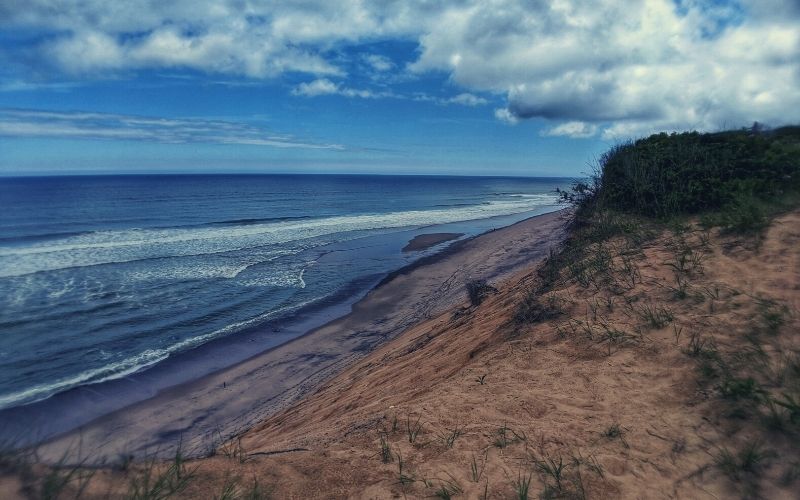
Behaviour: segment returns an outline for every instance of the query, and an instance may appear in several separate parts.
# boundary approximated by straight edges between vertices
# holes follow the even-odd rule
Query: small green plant
[[[621,437],[623,433],[622,429],[618,423],[614,423],[605,430],[602,434],[605,438],[613,439]]]
[[[564,473],[567,467],[561,456],[555,457],[547,455],[540,460],[535,461],[535,464],[540,473],[551,479],[555,482],[555,489],[560,492],[563,491],[563,485]]]
[[[410,415],[407,415],[406,425],[406,429],[409,443],[413,444],[416,440],[422,429],[422,425],[420,422],[422,416],[418,416],[415,422],[412,424]]]
[[[608,356],[611,356],[613,352],[613,347],[623,347],[637,345],[640,341],[640,337],[629,333],[606,324],[601,324],[602,331],[599,334],[598,342],[602,344],[606,344],[608,352]]]
[[[683,300],[689,297],[689,280],[685,277],[681,275],[675,275],[676,287],[671,287],[673,298],[677,300]]]
[[[68,461],[73,453],[73,447],[69,446],[55,465],[49,466],[39,480],[39,497],[44,500],[59,499],[68,487],[73,485],[76,490],[72,493],[76,498],[80,498],[94,475],[96,470],[85,468],[85,459],[80,458],[80,446],[77,451],[79,460],[76,464],[68,465]],[[18,473],[23,477],[27,476],[32,477],[28,462],[29,458],[35,458],[35,454],[29,457],[23,452],[19,452],[17,459],[26,461],[20,463],[8,471]]]
[[[60,498],[65,489],[72,483],[76,483],[76,491],[73,497],[80,498],[88,485],[94,474],[95,470],[88,470],[79,465],[71,466],[57,465],[49,468],[47,472],[41,479],[40,492],[40,497],[44,500],[54,500]]]
[[[719,226],[724,233],[751,234],[758,234],[768,227],[770,209],[769,204],[750,194],[734,194],[731,200],[718,210],[705,214],[701,219],[701,224],[707,227]]]
[[[480,480],[484,472],[487,460],[488,452],[485,452],[482,460],[479,465],[477,458],[473,453],[472,458],[470,465],[471,480],[477,484]]]
[[[509,438],[509,431],[508,426],[504,425],[496,431],[497,436],[494,442],[495,446],[501,449],[507,447],[510,441]]]
[[[663,307],[654,306],[647,304],[645,304],[637,311],[641,319],[645,321],[649,326],[655,329],[661,329],[674,320],[674,317],[671,311]]]
[[[712,340],[704,338],[694,332],[690,337],[685,353],[691,357],[705,359],[716,359],[718,355],[717,350]]]
[[[263,487],[259,482],[257,478],[254,475],[253,479],[252,484],[249,489],[244,492],[241,496],[241,500],[266,500],[272,498],[272,489]]]
[[[621,259],[622,265],[620,269],[623,283],[630,289],[635,288],[637,284],[642,282],[641,273],[631,257],[628,255],[622,254]]]
[[[246,453],[242,444],[242,440],[241,436],[237,436],[235,440],[230,440],[224,443],[220,447],[220,452],[226,457],[237,461],[241,464],[245,463],[248,459],[248,454]]]
[[[582,465],[586,466],[590,471],[596,474],[600,478],[604,477],[604,472],[602,467],[595,457],[591,455],[587,458],[582,457],[579,452],[577,455],[573,455],[572,460],[573,466],[577,468]]]
[[[440,436],[443,440],[447,448],[452,448],[457,438],[463,434],[463,429],[457,425],[455,428],[448,430]]]
[[[409,475],[405,469],[405,464],[399,450],[396,455],[397,460],[398,464],[398,483],[404,488],[409,485],[416,481],[416,480],[413,476]]]
[[[627,442],[624,437],[625,429],[621,427],[619,423],[614,423],[602,432],[602,436],[610,440],[619,439],[622,444],[627,448],[629,447]]]
[[[475,379],[480,385],[484,385],[485,384],[485,380],[487,376],[487,374],[483,374]]]
[[[786,323],[786,317],[788,313],[786,306],[782,306],[771,300],[767,299],[758,299],[758,307],[760,314],[761,329],[767,333],[775,336],[780,330],[782,326]]]
[[[393,457],[390,446],[386,438],[386,434],[380,433],[380,455],[382,463],[389,463],[393,461]]]
[[[180,446],[178,448],[173,459],[166,468],[159,465],[154,457],[146,461],[144,468],[137,471],[131,477],[127,496],[129,500],[149,500],[162,499],[179,493],[184,490],[195,473],[197,469],[187,470]]]
[[[794,424],[800,424],[800,400],[787,393],[782,393],[780,398],[774,400],[774,403],[786,409],[788,413],[789,421]]]
[[[550,294],[545,297],[541,296],[535,292],[529,292],[518,306],[513,318],[516,325],[529,324],[533,324],[548,320],[553,319],[563,314],[563,310],[561,301],[556,295]]]
[[[519,434],[504,424],[496,432],[496,437],[493,445],[502,449],[513,443],[521,441],[526,441],[527,439],[524,433]]]
[[[683,332],[683,326],[673,325],[673,331],[675,338],[675,344],[678,345],[680,344],[680,338]]]
[[[455,480],[440,480],[440,484],[438,489],[434,492],[434,496],[443,500],[449,500],[454,496],[462,493],[463,491]]]
[[[219,494],[214,496],[214,500],[234,500],[238,499],[239,495],[239,487],[237,478],[228,476],[223,483],[222,489]]]
[[[737,481],[742,479],[746,475],[754,476],[758,474],[766,461],[773,455],[763,450],[761,443],[756,440],[745,445],[737,452],[732,452],[726,448],[722,448],[719,452],[716,458],[715,463],[718,468],[732,479]]]
[[[496,288],[490,285],[484,280],[476,280],[467,282],[466,287],[470,303],[474,307],[479,306],[487,297],[498,292]]]
[[[739,400],[760,400],[765,393],[753,377],[740,378],[729,376],[723,380],[719,388],[721,394],[724,398],[736,401]]]
[[[517,478],[512,481],[512,487],[514,491],[514,498],[518,500],[528,500],[530,487],[532,478],[532,474],[523,475],[519,471]]]

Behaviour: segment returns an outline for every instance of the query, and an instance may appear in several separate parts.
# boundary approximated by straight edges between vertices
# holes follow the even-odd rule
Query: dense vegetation
[[[752,129],[704,134],[693,132],[667,134],[663,133],[613,147],[600,158],[597,172],[590,182],[578,182],[571,192],[564,193],[564,198],[576,204],[580,217],[606,209],[637,215],[665,219],[683,215],[704,214],[706,223],[736,230],[760,229],[769,214],[800,199],[800,126],[795,126],[766,131],[755,125]]]

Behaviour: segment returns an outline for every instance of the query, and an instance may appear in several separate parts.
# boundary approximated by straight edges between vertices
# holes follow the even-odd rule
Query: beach
[[[46,460],[56,460],[79,449],[82,457],[94,462],[109,461],[125,453],[140,457],[149,454],[170,455],[178,444],[189,457],[207,454],[224,440],[247,429],[256,423],[307,396],[332,377],[411,326],[459,306],[466,301],[465,283],[473,280],[502,281],[543,258],[563,237],[563,211],[534,217],[471,239],[454,242],[443,252],[426,257],[388,276],[374,289],[354,305],[349,313],[296,339],[223,370],[158,392],[154,396],[101,417],[40,446],[39,453]],[[134,375],[125,383],[136,384]]]
[[[795,498],[800,474],[797,445],[800,380],[800,245],[800,212],[795,191],[785,194],[787,160],[797,173],[797,128],[756,136],[746,131],[712,134],[661,134],[613,149],[603,160],[603,175],[566,193],[570,208],[537,215],[531,211],[479,219],[484,231],[476,231],[477,219],[390,230],[385,221],[398,219],[394,210],[383,214],[380,231],[322,246],[304,269],[325,268],[324,278],[379,258],[383,273],[360,273],[323,309],[309,309],[287,320],[219,338],[149,369],[104,383],[82,386],[33,404],[1,412],[5,433],[10,423],[27,432],[32,446],[6,450],[0,475],[0,496],[14,498],[54,495],[94,498],[178,497],[183,498],[529,498],[532,491],[546,498]],[[764,181],[754,198],[708,205],[705,196],[673,174],[689,165],[732,198],[743,182]],[[653,175],[627,189],[630,166]],[[37,417],[62,428],[37,437]],[[731,154],[736,159],[735,180],[720,166]],[[259,349],[259,341],[283,335],[286,342]],[[687,215],[675,199],[706,208]],[[664,164],[661,148],[670,146],[677,159]],[[666,178],[676,183],[666,192],[651,189]],[[745,169],[758,160],[766,170]],[[401,257],[409,265],[389,267]],[[312,272],[299,276],[314,284]]]

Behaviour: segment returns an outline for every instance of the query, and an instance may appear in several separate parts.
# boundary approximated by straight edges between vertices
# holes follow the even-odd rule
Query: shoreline
[[[184,452],[190,455],[202,455],[215,443],[241,432],[312,393],[323,383],[407,328],[463,300],[463,287],[454,287],[454,277],[460,272],[465,280],[475,275],[465,272],[464,254],[493,252],[517,236],[499,257],[487,263],[484,255],[478,260],[489,280],[502,279],[533,258],[543,257],[556,238],[563,209],[527,218],[519,222],[454,242],[441,251],[421,258],[388,274],[380,282],[376,277],[367,292],[358,295],[348,309],[330,317],[327,321],[299,336],[217,371],[158,391],[152,396],[101,416],[73,430],[45,439],[40,451],[49,459],[58,459],[78,441],[91,460],[113,459],[120,454],[149,455],[155,448],[162,455],[170,455],[176,442],[181,441]],[[441,268],[448,264],[447,272],[429,277],[422,286],[409,286],[419,268]],[[400,311],[393,311],[392,306],[398,302],[397,291],[415,301],[412,310],[399,306]],[[519,248],[532,231],[542,238],[532,244],[540,252]],[[502,232],[506,239],[496,237]],[[494,239],[498,246],[491,248]]]
[[[530,212],[461,222],[424,226],[382,236],[344,241],[323,253],[322,259],[344,252],[355,252],[350,258],[374,258],[370,248],[391,248],[399,261],[406,261],[393,269],[365,274],[349,282],[335,293],[307,303],[287,315],[280,315],[234,333],[212,339],[191,349],[175,353],[163,361],[128,375],[74,387],[37,401],[0,410],[0,438],[19,447],[39,444],[79,428],[107,415],[149,399],[172,387],[188,383],[229,368],[303,336],[324,325],[351,312],[352,306],[374,289],[413,266],[444,255],[461,243],[496,229],[509,226],[533,217],[557,211],[545,206]],[[427,234],[455,234],[428,232],[446,228],[457,230],[462,234],[472,231],[471,235],[449,244],[444,241],[412,253],[402,252],[401,247],[419,236]],[[60,415],[54,420],[51,415]]]

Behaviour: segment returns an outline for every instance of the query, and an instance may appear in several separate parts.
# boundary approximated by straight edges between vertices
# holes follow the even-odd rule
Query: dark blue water
[[[125,376],[207,342],[292,315],[301,308],[326,301],[359,279],[389,272],[421,255],[400,253],[401,246],[414,234],[444,230],[463,232],[465,237],[557,208],[554,189],[566,185],[566,179],[353,176],[231,175],[162,176],[99,176],[27,178],[0,178],[0,409],[33,402],[77,386]],[[374,250],[353,252],[362,243]]]

